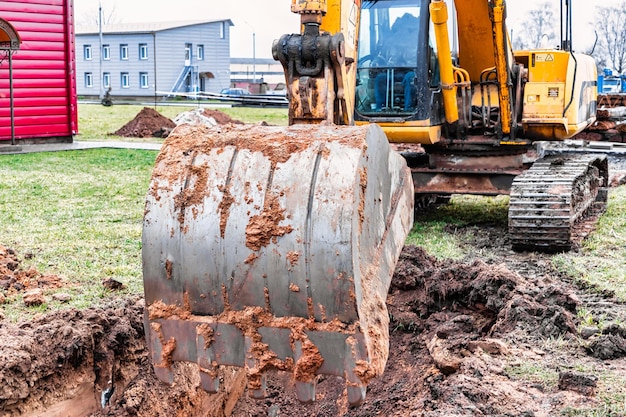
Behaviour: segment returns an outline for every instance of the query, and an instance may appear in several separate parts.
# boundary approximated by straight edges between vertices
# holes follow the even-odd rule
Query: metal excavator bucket
[[[383,132],[376,124],[365,127],[302,125],[288,127],[248,126],[229,126],[213,129],[181,125],[171,133],[156,161],[146,204],[143,232],[143,270],[146,306],[145,329],[156,373],[161,380],[172,383],[172,361],[196,362],[204,390],[215,392],[219,389],[218,365],[245,367],[251,397],[264,397],[266,371],[275,369],[292,373],[298,397],[303,401],[314,401],[316,374],[338,375],[346,380],[349,403],[357,405],[364,400],[367,382],[383,372],[388,355],[388,315],[385,302],[391,276],[407,234],[412,225],[413,188],[410,173],[402,157],[391,150]]]

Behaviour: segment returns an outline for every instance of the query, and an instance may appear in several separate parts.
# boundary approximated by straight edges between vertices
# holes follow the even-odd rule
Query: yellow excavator
[[[227,126],[213,129],[180,125],[167,140],[157,159],[146,203],[143,233],[143,268],[146,306],[145,327],[155,371],[160,380],[173,382],[173,361],[196,362],[204,390],[218,392],[220,365],[246,368],[249,395],[263,398],[267,370],[291,372],[299,400],[314,401],[317,374],[337,375],[345,379],[348,403],[357,405],[364,401],[368,382],[383,373],[388,355],[388,317],[385,302],[394,266],[413,221],[414,209],[454,194],[510,195],[509,236],[514,247],[559,251],[570,247],[573,226],[590,210],[606,206],[608,173],[606,157],[586,153],[546,155],[539,143],[570,138],[595,120],[596,72],[592,58],[570,51],[571,18],[564,25],[566,37],[558,49],[512,51],[507,35],[504,0],[465,0],[454,3],[437,0],[292,0],[292,11],[301,15],[301,33],[285,35],[273,43],[273,55],[284,67],[289,99],[289,127]]]

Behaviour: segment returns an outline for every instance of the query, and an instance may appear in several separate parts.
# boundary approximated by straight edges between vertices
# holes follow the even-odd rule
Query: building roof
[[[272,58],[236,58],[230,57],[230,64],[245,65],[250,65],[254,64],[259,65],[281,65],[280,61],[277,61]]]
[[[218,19],[214,20],[200,20],[178,21],[160,22],[138,23],[129,23],[111,24],[103,25],[102,30],[102,34],[117,34],[140,33],[149,33],[190,26],[211,23],[226,22],[231,26],[233,26],[233,22],[229,19]],[[76,35],[86,35],[99,34],[99,25],[76,25]]]

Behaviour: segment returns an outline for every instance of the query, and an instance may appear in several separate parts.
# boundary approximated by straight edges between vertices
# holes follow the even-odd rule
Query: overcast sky
[[[299,17],[290,11],[291,0],[104,0],[74,0],[76,19],[76,24],[95,23],[99,1],[105,14],[113,13],[116,23],[131,23],[179,20],[215,19],[230,18],[234,24],[231,30],[231,57],[252,57],[254,44],[257,58],[270,58],[272,41],[284,34],[298,32]],[[591,22],[594,16],[593,5],[597,2],[586,0],[572,0],[575,26],[573,43],[576,50],[583,51],[588,49],[593,45],[594,37]],[[543,0],[508,0],[508,25],[516,30],[528,10]],[[554,2],[557,11],[560,0],[547,0]],[[558,29],[558,20],[555,24]],[[84,22],[91,19],[95,21]]]

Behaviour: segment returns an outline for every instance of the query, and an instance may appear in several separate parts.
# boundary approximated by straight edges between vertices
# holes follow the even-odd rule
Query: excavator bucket
[[[219,389],[218,366],[227,365],[246,368],[249,396],[263,398],[266,370],[291,371],[299,400],[314,401],[317,374],[338,375],[346,380],[349,403],[356,405],[364,400],[367,383],[383,372],[388,355],[388,315],[385,302],[392,273],[413,220],[413,187],[410,173],[402,157],[391,150],[383,132],[376,124],[362,127],[302,125],[288,127],[252,126],[228,126],[217,128],[181,125],[171,133],[156,161],[145,208],[143,232],[143,271],[146,307],[145,328],[155,370],[161,381],[173,382],[172,361],[196,362],[204,390],[215,392]]]

